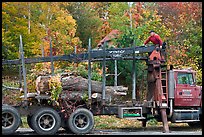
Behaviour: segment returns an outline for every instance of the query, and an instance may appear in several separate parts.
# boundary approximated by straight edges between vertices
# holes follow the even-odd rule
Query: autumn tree
[[[172,64],[176,67],[180,68],[191,67],[198,72],[198,83],[202,82],[202,49],[202,3],[200,2],[162,2],[158,2],[157,6],[159,13],[162,17],[162,21],[164,25],[171,29],[171,34],[169,37],[169,49],[168,51],[169,55],[169,59],[167,63]]]
[[[37,40],[35,34],[33,34],[29,33],[28,21],[28,17],[29,13],[28,10],[29,6],[28,3],[22,3],[14,2],[10,3],[8,2],[4,2],[2,5],[2,52],[3,58],[8,59],[15,59],[19,57],[18,50],[19,52],[19,38],[20,34],[23,35],[23,41],[25,50],[25,56],[29,57],[34,55],[35,51],[36,51],[34,47],[34,46],[38,45],[39,40]]]
[[[109,20],[109,8],[111,4],[111,2],[92,2],[94,3],[90,3],[91,8],[94,10],[102,22],[102,25],[100,25],[97,31],[98,35],[96,38],[96,42],[99,43],[100,41],[101,40],[112,31],[112,29],[108,20]]]
[[[2,5],[2,51],[3,59],[15,59],[19,58],[19,37],[21,34],[23,39],[24,55],[25,57],[50,56],[50,40],[52,40],[53,55],[61,55],[73,53],[75,46],[81,47],[81,42],[79,38],[75,35],[76,33],[77,25],[75,20],[64,7],[69,3],[41,2],[4,2]],[[46,63],[42,63],[30,64],[26,65],[27,70],[28,88],[30,91],[34,91],[35,86],[34,85],[36,77],[42,72],[46,72],[50,73],[50,62]],[[56,68],[61,68],[64,66],[71,65],[66,62],[54,62],[55,70],[59,70]],[[17,75],[20,71],[16,71]],[[12,68],[12,72],[15,70]],[[10,69],[3,69],[6,70]]]

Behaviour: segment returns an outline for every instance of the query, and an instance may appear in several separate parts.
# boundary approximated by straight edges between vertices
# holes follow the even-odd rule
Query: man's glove
[[[166,42],[163,42],[162,47],[162,49],[166,49]]]

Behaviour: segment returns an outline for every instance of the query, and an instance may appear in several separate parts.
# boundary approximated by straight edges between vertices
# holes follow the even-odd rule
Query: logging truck
[[[49,95],[43,94],[28,93],[24,84],[24,92],[21,104],[17,106],[13,106],[5,104],[2,105],[2,134],[12,134],[17,130],[21,123],[21,117],[26,115],[28,126],[38,134],[43,135],[51,135],[56,133],[61,127],[76,134],[86,134],[91,132],[94,126],[94,116],[99,115],[115,115],[119,118],[134,119],[141,121],[143,127],[145,127],[147,121],[151,118],[150,115],[158,121],[163,123],[163,132],[169,132],[168,121],[175,123],[180,122],[189,124],[189,126],[196,126],[201,123],[202,113],[202,87],[196,85],[196,72],[190,69],[175,69],[171,66],[170,68],[165,64],[166,60],[166,47],[164,44],[161,48],[154,45],[146,46],[138,46],[134,45],[128,48],[120,48],[106,49],[106,45],[100,50],[92,50],[90,44],[87,52],[83,53],[58,56],[31,58],[24,58],[23,53],[22,39],[20,36],[20,44],[21,58],[14,60],[3,60],[1,65],[12,64],[22,64],[23,72],[25,72],[25,64],[41,62],[60,61],[80,62],[87,61],[88,63],[88,78],[87,87],[88,100],[84,101],[79,95],[73,95],[69,90],[60,94],[57,103],[51,100]],[[127,101],[111,103],[107,98],[106,85],[106,74],[105,70],[106,62],[110,60],[132,60],[133,63],[132,68],[132,101]],[[141,60],[146,61],[147,67],[147,82],[148,86],[147,91],[147,98],[143,101],[138,102],[136,99],[136,93],[135,60]],[[100,89],[101,93],[97,93],[92,90],[91,71],[91,62],[95,61],[101,61],[102,63],[103,77]],[[26,85],[26,78],[24,80],[24,81]],[[25,73],[23,73],[24,77],[25,78]]]

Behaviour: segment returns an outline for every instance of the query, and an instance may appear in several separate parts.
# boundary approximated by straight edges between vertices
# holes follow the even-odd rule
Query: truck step
[[[199,110],[187,110],[178,109],[174,110],[172,118],[172,122],[190,122],[199,121]]]
[[[177,123],[181,123],[192,122],[197,122],[201,120],[176,120],[173,122]]]
[[[125,119],[132,120],[142,120],[147,118],[144,117],[125,117]]]
[[[142,115],[142,107],[119,107],[118,110],[118,117],[120,118],[135,119],[143,119],[144,117]]]

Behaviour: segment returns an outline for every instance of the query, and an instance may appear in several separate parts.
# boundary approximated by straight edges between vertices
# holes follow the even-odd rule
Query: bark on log
[[[62,78],[62,86],[63,90],[71,90],[84,91],[88,91],[88,79],[86,79],[80,76],[70,76]],[[105,88],[107,93],[122,92],[124,92],[128,90],[128,87],[118,86],[106,86]],[[91,89],[92,93],[102,93],[102,82],[94,81],[92,79],[91,84]]]

